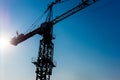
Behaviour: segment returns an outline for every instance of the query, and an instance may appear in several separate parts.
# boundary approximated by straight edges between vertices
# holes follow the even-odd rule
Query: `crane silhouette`
[[[42,38],[40,41],[40,44],[39,49],[38,56],[36,60],[32,62],[36,67],[36,80],[50,80],[50,75],[52,75],[52,71],[53,67],[56,67],[55,63],[53,61],[54,45],[52,41],[54,39],[55,39],[53,35],[53,25],[54,25],[59,22],[74,14],[83,9],[91,5],[97,1],[98,0],[82,0],[81,3],[80,3],[76,6],[62,14],[54,19],[53,18],[53,6],[59,3],[64,2],[60,0],[55,0],[55,2],[51,2],[51,4],[49,4],[47,9],[46,9],[45,13],[47,13],[46,21],[41,24],[40,27],[39,27],[36,29],[32,31],[27,33],[28,34],[18,34],[18,33],[17,31],[17,36],[12,38],[11,40],[11,44],[16,46],[17,45],[22,42],[28,39],[37,34],[43,37]]]

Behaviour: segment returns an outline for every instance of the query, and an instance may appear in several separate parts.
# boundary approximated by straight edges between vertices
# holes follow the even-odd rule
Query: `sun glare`
[[[8,46],[9,44],[9,39],[5,37],[1,37],[0,35],[0,49],[2,49]]]

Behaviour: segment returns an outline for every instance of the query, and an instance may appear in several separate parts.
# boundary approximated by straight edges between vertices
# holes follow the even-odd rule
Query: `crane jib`
[[[48,23],[53,25],[76,13],[79,11],[85,8],[96,2],[96,1],[98,1],[98,0],[87,0],[87,2],[84,2],[84,0],[83,1],[81,4],[79,4],[73,8],[64,13],[61,15],[52,20],[51,22],[45,22],[41,24],[43,26],[43,24]],[[37,34],[39,34],[42,35],[42,33],[41,33],[42,31],[41,30],[43,30],[43,28],[41,26],[40,27],[32,31],[33,31],[26,34],[21,34],[16,37],[12,38],[12,40],[11,40],[11,44],[16,45]],[[47,28],[46,28],[47,29]],[[45,30],[45,29],[44,30]]]
[[[52,71],[53,67],[57,67],[56,66],[53,60],[54,48],[54,43],[51,41],[54,39],[53,34],[53,25],[59,22],[72,15],[85,8],[96,2],[98,0],[82,0],[82,3],[78,4],[78,5],[71,9],[59,16],[54,19],[51,18],[52,14],[52,9],[53,5],[54,5],[59,2],[61,2],[61,0],[56,0],[56,2],[52,2],[51,5],[48,6],[48,10],[50,9],[47,20],[43,23],[36,29],[26,34],[18,34],[18,33],[17,31],[17,36],[13,38],[12,37],[11,44],[15,45],[15,46],[24,41],[28,39],[37,34],[41,35],[42,37],[41,41],[40,39],[40,44],[38,54],[37,60],[36,58],[34,61],[31,62],[36,66],[36,80],[50,80],[50,75],[52,75]]]
[[[52,20],[52,23],[55,24],[63,20],[72,15],[85,8],[91,5],[97,1],[99,0],[86,0],[84,3],[84,0],[83,1],[81,4],[79,4],[73,8],[64,13]]]

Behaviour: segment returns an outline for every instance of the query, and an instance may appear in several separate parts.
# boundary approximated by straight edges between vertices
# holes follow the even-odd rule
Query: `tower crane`
[[[76,6],[62,14],[54,19],[53,18],[53,6],[56,5],[56,4],[61,2],[61,0],[55,0],[57,1],[53,2],[49,5],[48,6],[47,10],[44,12],[48,13],[46,20],[46,21],[41,24],[40,27],[39,27],[36,29],[32,31],[27,33],[28,34],[18,34],[18,36],[12,38],[11,40],[11,44],[16,46],[20,43],[28,39],[37,34],[43,37],[42,38],[40,41],[40,44],[38,54],[37,60],[36,60],[32,62],[36,67],[36,80],[50,80],[50,75],[52,75],[52,71],[53,67],[56,67],[53,61],[54,45],[52,41],[54,39],[53,34],[53,25],[54,25],[70,16],[87,7],[95,3],[96,2],[98,1],[96,0],[81,0],[83,1]]]

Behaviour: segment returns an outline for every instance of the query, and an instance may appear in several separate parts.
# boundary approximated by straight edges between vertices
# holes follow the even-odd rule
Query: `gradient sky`
[[[55,25],[54,26],[54,34],[57,38],[53,41],[55,45],[54,55],[54,59],[56,63],[57,67],[56,66],[53,70],[53,75],[51,76],[51,80],[120,80],[120,1],[118,0],[99,0],[98,2],[87,8],[62,21]],[[18,31],[20,33],[25,33],[36,19],[41,15],[42,15],[45,10],[47,7],[48,3],[53,1],[55,0],[0,0],[0,34],[6,36],[10,38],[14,37],[17,34],[14,32]],[[0,53],[0,80],[35,80],[35,67],[31,62],[31,58],[33,57],[37,57],[38,52],[39,40],[42,38],[38,35],[36,35],[31,38],[23,42],[17,46],[13,46],[11,45],[6,48],[1,50]],[[78,4],[81,0],[65,0],[66,2],[62,4],[59,4],[54,7],[54,15],[57,16]],[[44,21],[44,16],[40,23],[39,24]]]

